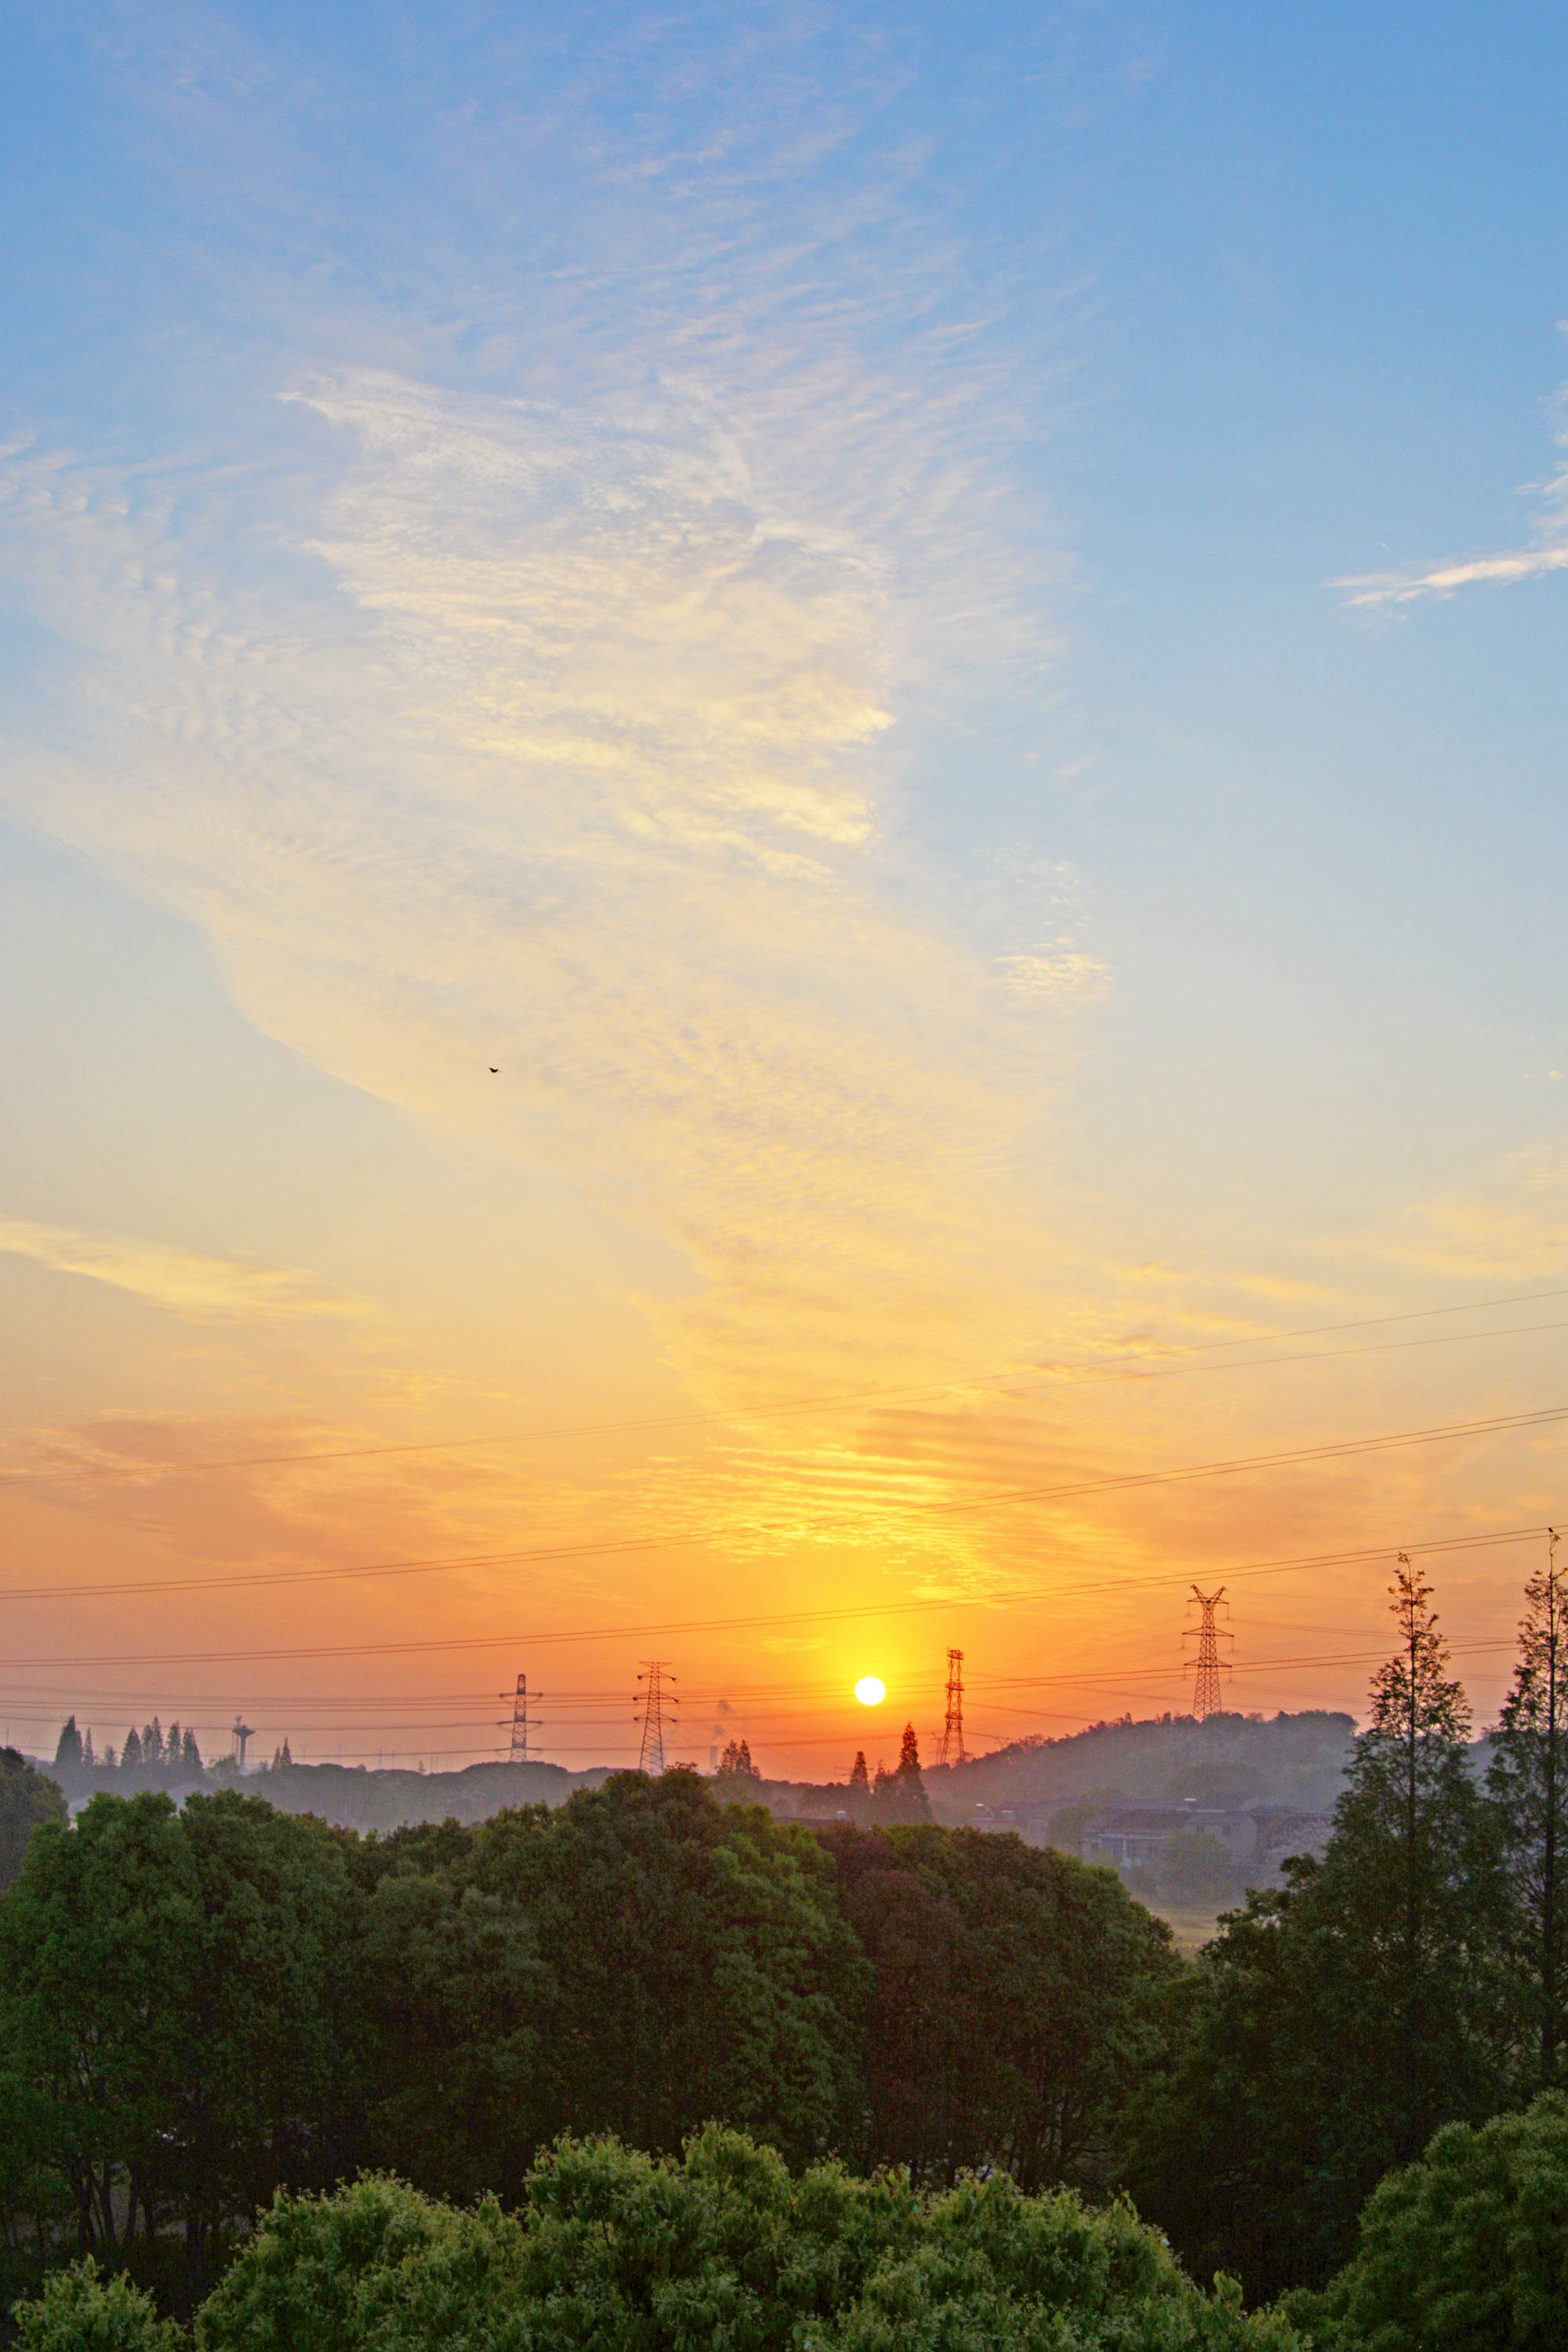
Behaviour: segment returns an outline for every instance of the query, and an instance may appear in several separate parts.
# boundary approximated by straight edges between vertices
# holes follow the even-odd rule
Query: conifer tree
[[[60,1732],[54,1761],[57,1767],[80,1766],[83,1753],[81,1738],[74,1714],[69,1716]]]
[[[1495,1729],[1487,1789],[1498,1806],[1516,1920],[1518,1949],[1538,2028],[1540,2080],[1544,2086],[1555,2080],[1568,2006],[1568,1585],[1556,1559],[1556,1530],[1549,1530],[1547,1565],[1527,1581],[1514,1679]]]
[[[920,1763],[917,1737],[911,1722],[903,1730],[899,1763],[890,1773],[879,1765],[872,1790],[871,1816],[875,1822],[890,1825],[926,1822],[931,1818]]]
[[[144,1726],[142,1736],[142,1762],[148,1766],[161,1766],[164,1760],[163,1739],[158,1718],[154,1717],[149,1725]]]
[[[718,1769],[719,1777],[729,1780],[741,1780],[760,1784],[761,1775],[753,1762],[747,1739],[737,1740],[731,1737],[722,1754]]]
[[[193,1727],[186,1726],[183,1733],[182,1743],[181,1762],[185,1770],[200,1774],[204,1767],[195,1733]],[[287,1755],[287,1743],[285,1742],[284,1760],[289,1760]]]
[[[121,1769],[128,1770],[140,1769],[142,1761],[142,1739],[133,1725],[127,1733],[121,1754]]]
[[[853,1790],[868,1794],[870,1783],[866,1756],[864,1750],[857,1750],[849,1778],[848,1787]]]

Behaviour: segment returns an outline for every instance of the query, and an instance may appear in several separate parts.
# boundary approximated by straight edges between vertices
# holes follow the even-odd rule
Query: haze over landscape
[[[114,1743],[156,1711],[220,1751],[242,1716],[262,1756],[453,1768],[506,1753],[514,1677],[535,1687],[535,1750],[571,1769],[637,1760],[637,1674],[654,1656],[678,1675],[681,1759],[742,1737],[767,1777],[825,1782],[941,1726],[945,1651],[963,1649],[972,1748],[1191,1707],[1191,1584],[1230,1597],[1232,1709],[1364,1713],[1399,1549],[1426,1571],[1480,1723],[1510,1676],[1520,1590],[1563,1506],[1568,1425],[1568,1049],[1562,991],[1563,637],[1568,546],[1559,14],[1400,9],[778,7],[171,5],[8,9],[0,33],[7,361],[0,425],[0,1534],[4,1738],[46,1757],[68,1712]]]

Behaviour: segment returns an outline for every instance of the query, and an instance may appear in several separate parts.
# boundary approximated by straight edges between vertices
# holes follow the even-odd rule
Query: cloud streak
[[[330,1292],[308,1273],[199,1255],[171,1244],[120,1234],[82,1231],[0,1215],[0,1253],[23,1257],[52,1271],[88,1279],[132,1294],[170,1312],[191,1319],[271,1324],[349,1317],[364,1311],[359,1303]]]
[[[1531,487],[1544,511],[1542,528],[1530,542],[1519,549],[1468,558],[1453,558],[1406,571],[1349,576],[1334,582],[1350,607],[1384,609],[1431,598],[1445,599],[1469,586],[1512,583],[1568,569],[1568,465],[1564,465],[1551,479]],[[1555,438],[1560,447],[1568,452],[1568,425],[1560,421]],[[1560,393],[1556,404],[1561,418],[1568,405]]]

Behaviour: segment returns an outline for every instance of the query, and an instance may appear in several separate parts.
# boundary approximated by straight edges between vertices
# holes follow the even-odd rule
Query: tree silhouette
[[[1488,1774],[1488,1790],[1499,1804],[1521,1942],[1525,1953],[1532,2004],[1539,2011],[1540,2079],[1548,2085],[1555,2075],[1568,1989],[1568,1594],[1556,1558],[1557,1535],[1551,1530],[1546,1567],[1527,1581],[1515,1677],[1493,1736],[1494,1752]]]

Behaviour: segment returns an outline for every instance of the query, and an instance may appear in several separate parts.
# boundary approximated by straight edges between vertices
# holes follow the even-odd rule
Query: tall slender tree
[[[1419,2070],[1426,1971],[1423,1963],[1425,1916],[1431,1904],[1435,1860],[1427,1817],[1434,1801],[1441,1801],[1468,1733],[1471,1715],[1462,1686],[1446,1674],[1449,1657],[1430,1603],[1432,1589],[1401,1551],[1390,1593],[1400,1638],[1395,1652],[1373,1680],[1371,1721],[1363,1743],[1372,1779],[1397,1778],[1400,1830],[1396,1844],[1403,1912],[1404,2035],[1408,2080],[1414,2084]]]
[[[1487,1789],[1498,1806],[1517,1924],[1517,1945],[1537,2022],[1539,2074],[1543,2086],[1557,2080],[1568,2008],[1568,1580],[1557,1560],[1558,1532],[1550,1528],[1546,1564],[1527,1581],[1514,1678],[1494,1732]]]

